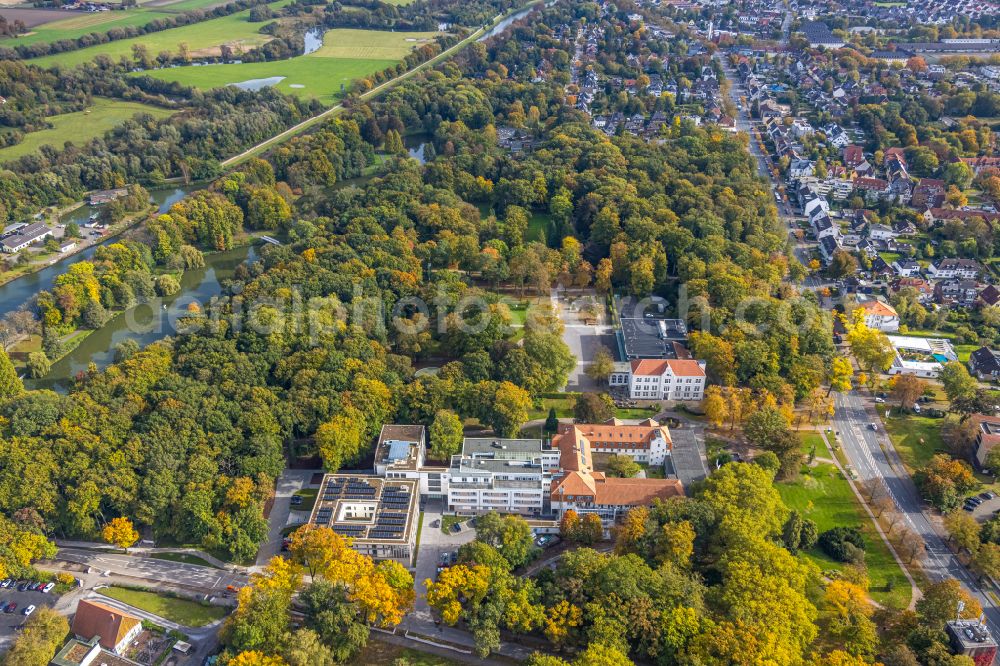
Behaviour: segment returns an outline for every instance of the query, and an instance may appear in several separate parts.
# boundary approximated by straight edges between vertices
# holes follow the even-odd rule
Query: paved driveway
[[[269,530],[268,541],[262,544],[259,550],[256,562],[257,566],[263,566],[273,557],[280,553],[283,536],[282,531],[287,527],[291,506],[291,496],[307,486],[312,476],[318,470],[300,470],[286,469],[279,478],[276,484],[275,500],[268,518]]]
[[[431,523],[441,520],[441,501],[428,501],[424,511],[423,524],[421,530],[421,542],[418,551],[414,577],[417,597],[412,615],[422,621],[433,621],[425,596],[426,592],[425,581],[436,577],[436,572],[442,553],[456,551],[463,544],[475,539],[475,530],[467,527],[457,534],[444,534],[439,527],[432,527]]]
[[[606,385],[600,385],[589,378],[584,372],[600,347],[606,347],[613,355],[617,356],[614,327],[603,324],[586,324],[580,314],[581,299],[596,298],[596,294],[591,289],[581,293],[577,290],[567,291],[560,289],[553,289],[550,293],[550,298],[553,309],[558,314],[564,325],[563,340],[577,360],[576,366],[570,371],[566,387],[566,391],[583,391],[606,390]]]

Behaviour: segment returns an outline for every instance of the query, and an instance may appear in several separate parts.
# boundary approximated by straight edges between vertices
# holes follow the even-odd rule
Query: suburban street
[[[989,628],[996,634],[1000,626],[1000,610],[976,583],[974,578],[950,551],[925,514],[915,486],[886,433],[884,425],[876,413],[856,391],[845,394],[836,394],[836,410],[833,420],[833,426],[843,450],[860,480],[874,479],[882,483],[888,491],[907,527],[922,537],[926,545],[926,555],[923,566],[929,577],[937,581],[947,577],[956,578],[972,593],[983,608]],[[876,423],[876,431],[870,429],[871,423]]]

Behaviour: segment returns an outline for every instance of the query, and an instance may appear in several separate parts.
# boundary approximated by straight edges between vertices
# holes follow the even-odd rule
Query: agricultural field
[[[268,35],[259,32],[266,23],[251,23],[249,19],[249,9],[232,15],[153,33],[139,37],[111,42],[73,51],[32,59],[27,62],[45,67],[57,65],[74,66],[91,60],[100,55],[105,55],[115,60],[123,56],[131,58],[133,45],[138,44],[144,45],[152,57],[163,51],[176,52],[179,44],[186,43],[192,56],[209,56],[218,55],[220,47],[227,44],[238,50],[244,50],[263,44],[272,38]],[[282,0],[273,6],[286,4],[291,0]],[[154,19],[147,14],[145,21]]]
[[[340,58],[358,58],[378,60],[401,60],[416,47],[433,41],[440,33],[434,32],[390,32],[355,29],[332,29],[324,35],[323,45],[311,55],[317,57]]]
[[[67,140],[81,144],[95,137],[99,137],[112,128],[140,113],[146,113],[159,117],[168,117],[173,112],[142,103],[101,98],[95,98],[94,105],[83,111],[53,116],[47,119],[54,127],[26,134],[22,142],[16,145],[0,149],[0,162],[12,160],[36,152],[42,145],[49,145],[61,149]]]
[[[103,33],[113,28],[141,26],[160,18],[197,9],[206,9],[225,4],[230,0],[155,0],[149,3],[131,9],[102,12],[86,12],[13,8],[0,8],[0,13],[10,21],[21,19],[33,31],[16,37],[0,38],[0,45],[11,46],[22,44],[47,43],[67,39],[75,39],[91,33]]]
[[[333,29],[324,35],[324,45],[316,52],[280,61],[171,68],[147,72],[153,77],[203,89],[250,82],[266,83],[287,94],[318,99],[325,104],[333,104],[341,95],[341,85],[346,89],[352,81],[394,64],[404,57],[411,49],[435,33],[399,33],[376,31]],[[364,53],[387,54],[383,57],[365,57]],[[344,40],[354,42],[353,46],[346,45]]]

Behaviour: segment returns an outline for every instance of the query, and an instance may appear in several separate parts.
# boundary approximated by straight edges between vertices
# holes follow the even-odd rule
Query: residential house
[[[890,264],[898,276],[908,278],[910,277],[919,276],[921,269],[919,263],[911,259],[899,259]]]
[[[982,380],[994,380],[1000,377],[1000,351],[993,350],[984,346],[970,354],[968,365],[970,373]]]
[[[894,292],[898,292],[903,289],[910,288],[916,290],[919,295],[919,300],[924,303],[931,302],[934,292],[933,286],[926,280],[918,277],[902,277],[893,283],[892,288]]]
[[[828,235],[820,239],[819,246],[820,253],[825,264],[829,264],[832,260],[835,252],[841,248],[836,236]]]
[[[991,284],[982,289],[977,298],[977,303],[980,307],[991,306],[996,306],[1000,301],[1000,289]]]
[[[935,301],[940,304],[947,305],[957,305],[965,307],[973,305],[978,295],[978,282],[974,279],[944,279],[935,284]]]
[[[981,264],[977,261],[972,259],[956,258],[945,258],[934,261],[927,267],[927,274],[930,279],[949,279],[953,278],[974,279],[978,277],[982,270]]]
[[[83,640],[88,641],[99,636],[99,643],[105,649],[115,654],[121,655],[142,631],[142,619],[103,602],[82,599],[78,603],[71,627],[73,634]]]
[[[869,237],[873,240],[880,240],[887,241],[896,239],[898,234],[894,230],[893,228],[883,224],[875,224],[870,226],[869,231]]]
[[[16,253],[45,238],[52,236],[52,229],[43,223],[37,222],[22,227],[15,232],[0,239],[0,251],[7,253]]]
[[[896,311],[891,305],[879,300],[872,300],[859,303],[857,307],[865,313],[864,317],[865,323],[869,328],[885,332],[894,332],[899,330],[900,320],[899,316]]]
[[[985,466],[988,454],[1000,441],[1000,417],[982,414],[974,414],[967,417],[967,422],[972,424],[975,429],[976,435],[973,450],[973,456],[977,464],[981,467]]]

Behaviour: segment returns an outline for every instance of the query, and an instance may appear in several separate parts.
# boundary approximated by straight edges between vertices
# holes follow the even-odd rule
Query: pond
[[[303,55],[307,55],[318,50],[323,44],[324,31],[319,28],[314,28],[304,33],[304,50]]]
[[[36,380],[26,380],[26,385],[31,389],[47,388],[59,391],[67,391],[71,379],[93,362],[101,370],[114,361],[115,346],[128,339],[136,340],[141,348],[176,333],[179,321],[187,314],[189,305],[196,302],[202,310],[212,298],[221,294],[224,282],[231,279],[237,267],[244,262],[253,262],[258,256],[253,246],[244,246],[227,251],[206,255],[206,267],[185,272],[181,279],[181,290],[175,295],[139,305],[114,317],[102,328],[93,332],[74,350],[54,364],[46,377]]]
[[[264,88],[276,85],[287,77],[281,76],[272,76],[272,77],[252,79],[241,82],[227,84],[247,91],[259,91]]]

